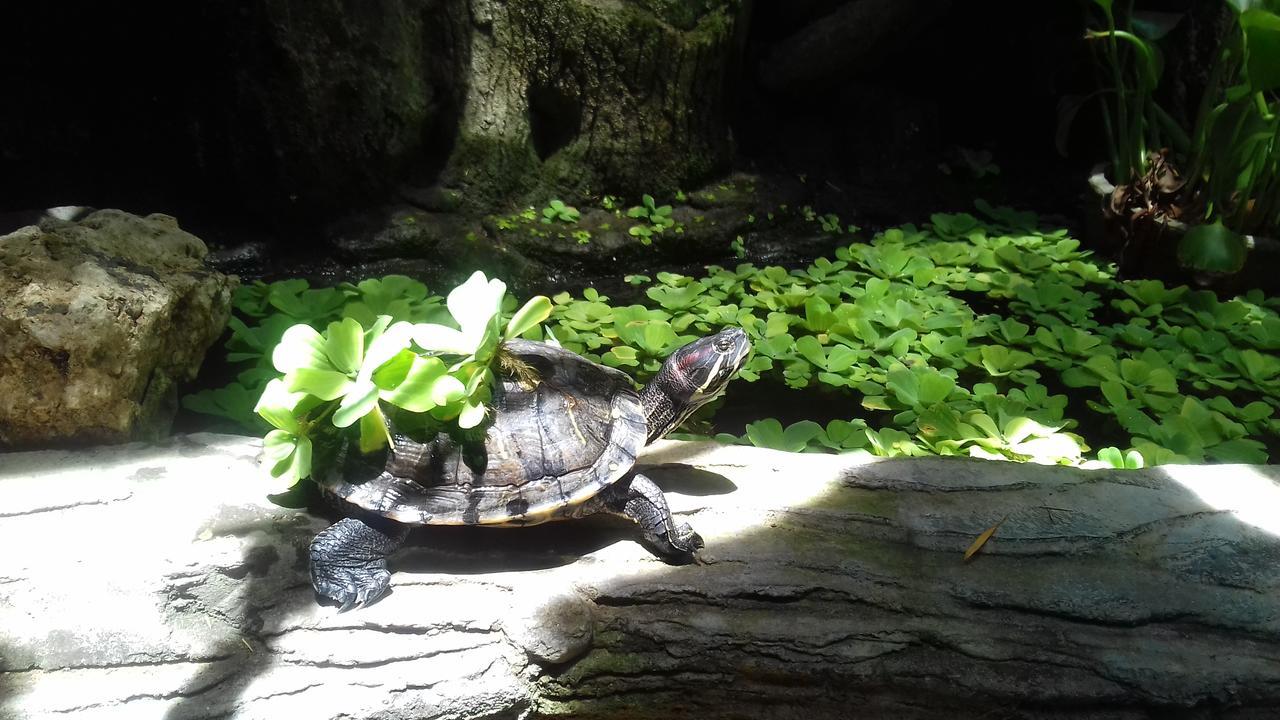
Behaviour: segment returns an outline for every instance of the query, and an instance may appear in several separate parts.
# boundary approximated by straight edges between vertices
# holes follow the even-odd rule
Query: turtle
[[[387,558],[404,543],[412,525],[524,526],[600,513],[624,516],[639,525],[641,543],[657,557],[675,564],[691,562],[704,541],[688,524],[674,520],[660,487],[633,467],[642,447],[668,434],[693,412],[722,392],[751,350],[746,333],[734,326],[683,346],[670,355],[650,382],[637,392],[629,375],[552,344],[525,340],[507,341],[503,350],[533,373],[534,380],[501,373],[494,385],[488,426],[470,437],[442,431],[420,442],[393,431],[381,472],[364,480],[348,480],[351,474],[340,471],[317,474],[317,484],[342,510],[343,517],[313,538],[309,551],[311,581],[319,599],[336,603],[343,611],[375,602],[391,587]]]

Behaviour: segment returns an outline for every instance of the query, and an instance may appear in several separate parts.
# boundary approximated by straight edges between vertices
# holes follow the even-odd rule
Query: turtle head
[[[659,372],[644,390],[641,396],[647,418],[650,443],[665,435],[676,427],[695,411],[721,393],[745,361],[751,347],[745,331],[735,327],[695,341],[676,350],[665,362]]]

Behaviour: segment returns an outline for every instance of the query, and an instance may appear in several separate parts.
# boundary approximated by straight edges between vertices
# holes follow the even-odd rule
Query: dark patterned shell
[[[534,368],[540,380],[532,389],[508,378],[494,391],[494,418],[482,445],[459,445],[443,432],[426,445],[400,439],[382,474],[364,482],[348,482],[337,473],[319,480],[328,490],[347,501],[381,515],[409,524],[532,524],[552,520],[628,473],[647,437],[647,426],[640,401],[626,374],[593,363],[572,352],[541,343],[514,340],[506,347]]]

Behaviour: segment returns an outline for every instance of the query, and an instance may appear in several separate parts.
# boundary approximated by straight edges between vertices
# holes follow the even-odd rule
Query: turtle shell
[[[442,431],[425,444],[397,436],[382,473],[364,482],[348,481],[341,472],[319,478],[321,485],[337,496],[364,509],[406,524],[535,524],[560,517],[629,472],[648,435],[642,404],[627,375],[593,363],[574,353],[543,343],[519,340],[507,343],[507,349],[531,366],[540,380],[531,388],[507,377],[493,390],[492,421],[482,442],[459,442]]]

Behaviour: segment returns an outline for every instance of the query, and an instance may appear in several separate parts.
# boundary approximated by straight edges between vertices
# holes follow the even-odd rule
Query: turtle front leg
[[[314,589],[321,596],[335,601],[343,612],[358,606],[366,606],[374,602],[386,592],[390,583],[390,575],[386,563],[388,556],[402,545],[408,534],[408,527],[390,520],[376,519],[363,520],[349,517],[337,522],[316,536],[310,546],[310,572]]]
[[[665,561],[675,563],[688,563],[694,559],[694,553],[705,545],[702,539],[687,523],[678,522],[673,518],[663,492],[652,480],[641,474],[634,474],[608,487],[600,493],[592,507],[584,508],[586,514],[593,512],[606,512],[631,519],[639,525],[644,546]]]

